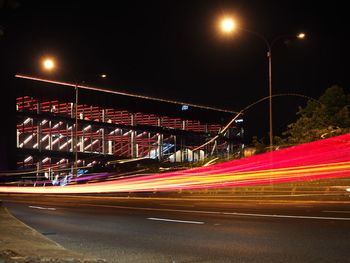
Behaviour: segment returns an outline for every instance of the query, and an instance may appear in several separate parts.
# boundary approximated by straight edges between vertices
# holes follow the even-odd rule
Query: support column
[[[107,148],[106,143],[107,143],[105,131],[105,128],[101,128],[102,144],[102,153],[105,154],[106,154]],[[105,123],[105,113],[106,115],[105,109],[102,109],[102,123]]]
[[[37,143],[38,151],[41,152],[42,148],[41,144],[42,134],[42,121],[38,120],[37,121]],[[41,113],[40,102],[37,102],[37,114],[39,115]]]
[[[131,124],[132,128],[130,137],[131,137],[130,146],[130,150],[131,152],[130,151],[131,158],[135,158],[136,156],[136,132],[137,131],[133,130],[135,125],[135,118],[134,114],[131,114],[130,119],[131,117]]]
[[[52,148],[52,122],[50,119],[49,124],[49,134],[48,143],[49,149],[51,152]]]
[[[158,148],[157,146],[158,156],[159,161],[162,161],[163,159],[163,136],[164,136],[163,134],[159,134],[157,140]]]
[[[37,129],[37,145],[38,145],[37,147],[39,152],[41,152],[42,148],[42,125],[40,120],[38,120]]]
[[[151,135],[149,131],[148,134],[148,157],[151,158]]]
[[[174,163],[178,162],[177,161],[177,148],[176,139],[176,135],[173,136],[174,140]]]
[[[40,159],[39,160],[40,161],[37,161],[36,167],[37,169],[36,176],[36,180],[37,182],[40,178],[39,175],[41,171],[42,165],[42,163]]]
[[[163,134],[159,134],[158,132],[157,141],[157,148],[158,156],[158,160],[161,161],[163,160]],[[162,123],[161,118],[158,118],[158,121],[157,126],[160,127],[161,127]]]

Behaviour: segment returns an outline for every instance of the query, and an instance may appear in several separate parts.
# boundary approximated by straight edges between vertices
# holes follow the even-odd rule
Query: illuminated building
[[[16,159],[17,169],[26,170],[37,170],[36,176],[51,179],[59,172],[66,174],[72,173],[76,150],[78,167],[92,167],[116,160],[139,158],[164,162],[189,162],[201,160],[211,155],[227,157],[240,154],[242,148],[243,128],[237,124],[232,125],[227,131],[214,142],[198,150],[193,150],[219,133],[224,123],[203,120],[203,111],[201,120],[189,118],[191,110],[183,111],[182,107],[153,102],[150,104],[147,100],[131,98],[124,96],[111,96],[94,92],[81,94],[78,106],[73,101],[72,90],[53,83],[43,83],[24,80],[18,80],[18,89],[16,101],[16,137],[17,149]],[[75,117],[78,122],[77,135],[75,125]],[[226,118],[233,116],[226,113]]]

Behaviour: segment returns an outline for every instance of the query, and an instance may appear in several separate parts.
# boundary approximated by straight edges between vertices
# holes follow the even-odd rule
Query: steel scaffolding
[[[40,171],[46,171],[45,177],[51,179],[52,175],[51,171],[59,169],[66,169],[68,173],[72,168],[74,157],[74,152],[78,151],[78,167],[93,167],[97,162],[126,158],[145,158],[156,159],[160,161],[179,162],[195,161],[200,160],[212,154],[220,155],[241,148],[242,130],[234,126],[229,129],[230,136],[222,138],[214,144],[208,145],[196,151],[191,151],[197,146],[215,136],[221,130],[221,125],[204,123],[198,121],[138,112],[131,112],[125,109],[105,108],[95,105],[80,104],[76,105],[72,102],[67,102],[55,100],[42,100],[29,96],[22,96],[17,98],[16,104],[17,116],[17,147],[18,153],[17,168],[22,169],[36,169]],[[77,142],[75,142],[75,110],[77,110],[78,121]]]

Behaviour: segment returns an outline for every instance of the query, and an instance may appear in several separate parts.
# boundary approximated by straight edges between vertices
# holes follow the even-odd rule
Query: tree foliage
[[[252,143],[256,149],[256,154],[262,153],[266,152],[266,144],[264,143],[264,139],[258,139],[258,137],[257,136],[253,136],[252,139]]]
[[[345,93],[342,87],[335,85],[327,89],[323,95],[322,94],[318,100],[309,100],[304,108],[300,107],[297,113],[298,119],[293,123],[289,124],[287,129],[283,134],[283,138],[275,138],[278,140],[278,144],[286,146],[309,142],[342,134],[350,132],[350,95]]]

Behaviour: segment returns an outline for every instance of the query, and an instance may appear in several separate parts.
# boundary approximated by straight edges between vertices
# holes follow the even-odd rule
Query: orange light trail
[[[167,191],[198,189],[221,188],[227,187],[259,185],[275,183],[288,183],[333,178],[350,177],[350,134],[339,136],[293,147],[238,160],[231,161],[210,166],[180,171],[157,174],[149,174],[125,178],[121,178],[109,181],[85,184],[75,184],[62,187],[58,186],[38,187],[24,187],[4,186],[0,187],[0,192],[23,193],[97,193],[124,192]]]

